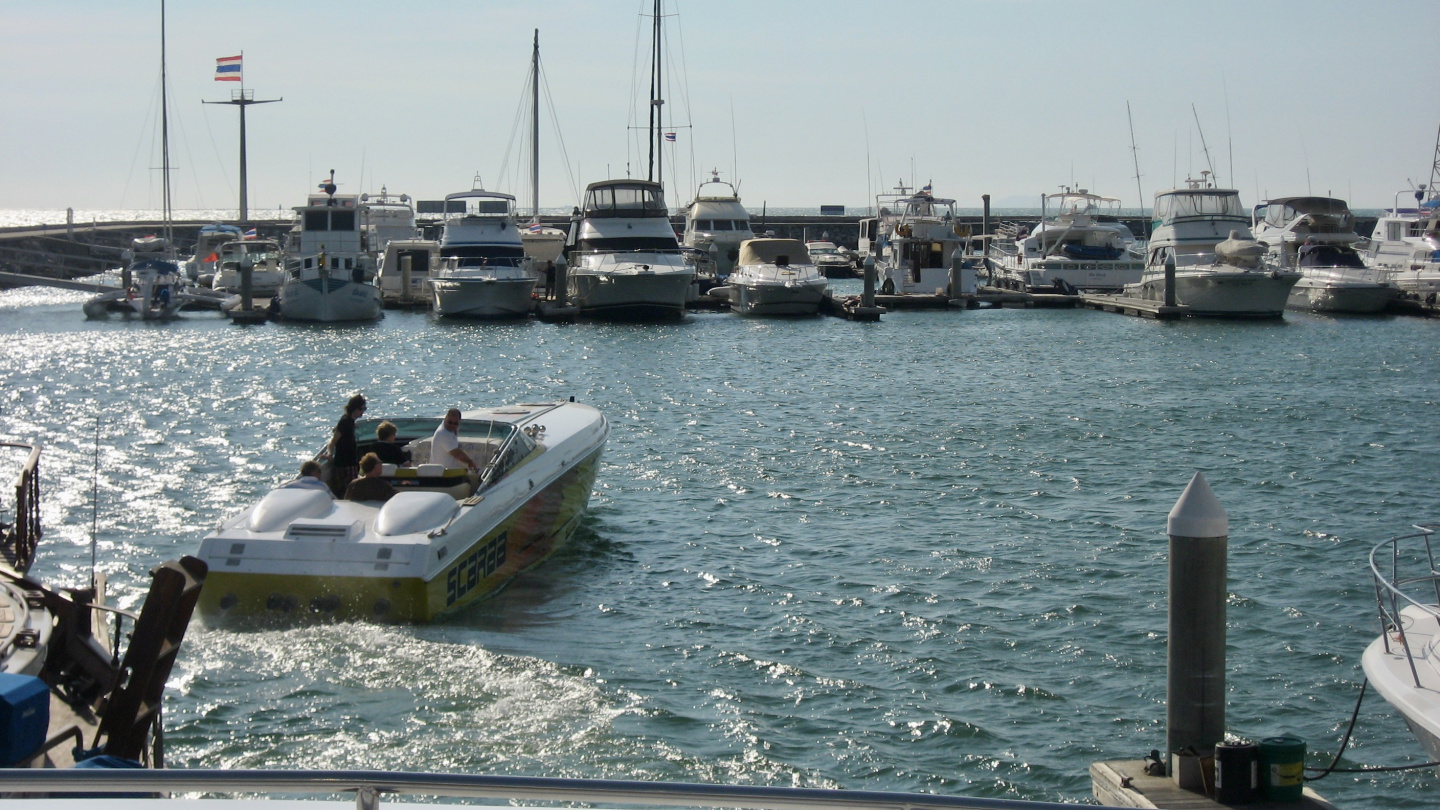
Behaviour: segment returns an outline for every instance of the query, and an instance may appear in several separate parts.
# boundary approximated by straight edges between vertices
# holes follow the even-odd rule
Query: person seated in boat
[[[358,501],[377,501],[384,502],[395,495],[396,491],[392,485],[381,477],[382,463],[378,455],[372,452],[362,456],[359,465],[362,475],[348,485],[344,495],[345,500]]]
[[[396,440],[397,432],[396,426],[388,421],[384,421],[376,428],[376,441],[374,445],[374,454],[378,456],[381,462],[401,466],[407,463],[406,452],[403,445]]]
[[[442,423],[433,434],[430,453],[430,462],[440,464],[446,469],[468,469],[472,471],[479,471],[475,461],[460,448],[458,433],[462,413],[457,409],[448,410]]]
[[[284,484],[279,488],[314,489],[332,494],[330,488],[323,480],[323,469],[319,462],[311,459],[302,464],[298,477]]]

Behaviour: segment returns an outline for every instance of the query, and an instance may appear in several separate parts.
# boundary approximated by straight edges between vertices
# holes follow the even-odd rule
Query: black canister
[[[1259,747],[1253,742],[1223,742],[1215,745],[1215,801],[1221,804],[1234,805],[1250,803],[1259,797]]]

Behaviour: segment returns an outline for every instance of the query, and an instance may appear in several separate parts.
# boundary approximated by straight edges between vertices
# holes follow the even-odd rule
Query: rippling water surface
[[[85,322],[74,294],[31,290],[0,293],[0,436],[43,442],[46,536],[36,574],[72,585],[87,578],[98,428],[98,557],[123,605],[138,602],[150,566],[196,549],[202,534],[286,478],[323,442],[349,394],[365,392],[375,417],[572,395],[605,411],[613,426],[588,516],[570,547],[490,601],[430,626],[329,625],[220,631],[192,625],[166,701],[168,760],[177,767],[352,767],[844,787],[1087,801],[1091,761],[1139,757],[1165,740],[1166,514],[1194,472],[1202,470],[1230,514],[1229,729],[1252,738],[1292,732],[1309,741],[1312,765],[1329,763],[1360,689],[1360,654],[1377,628],[1365,557],[1373,544],[1435,514],[1440,324],[1416,319],[1287,316],[1283,323],[1159,323],[1087,311],[892,312],[876,325],[825,319],[762,321],[706,312],[669,325],[446,324],[420,313],[392,313],[374,326],[237,326],[203,313],[173,323]],[[1440,778],[1417,773],[1333,776],[1314,786],[1345,808],[1431,806]],[[1399,716],[1371,692],[1345,764],[1389,765],[1424,761]]]

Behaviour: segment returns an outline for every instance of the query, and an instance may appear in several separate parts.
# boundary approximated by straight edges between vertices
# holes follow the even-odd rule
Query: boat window
[[[694,220],[694,226],[695,230],[704,231],[708,231],[712,230],[712,225],[711,220]]]
[[[476,206],[476,212],[480,214],[495,214],[504,215],[510,213],[510,205],[508,200],[478,200]]]
[[[330,230],[335,231],[354,231],[356,228],[355,210],[335,210],[330,212]]]
[[[499,266],[519,266],[524,258],[523,246],[499,245],[463,245],[443,247],[440,250],[440,257],[455,257],[459,259],[458,267]]]
[[[629,186],[621,185],[589,189],[585,205],[587,212],[612,212],[618,214],[622,212],[632,215],[667,213],[662,193],[658,188]]]
[[[317,211],[311,210],[304,213],[304,229],[308,231],[325,231],[329,230],[329,219],[327,211]]]
[[[1398,222],[1386,222],[1386,239],[1390,241],[1397,241],[1401,239],[1401,230],[1404,223]]]
[[[748,220],[734,220],[734,229],[738,231],[745,231],[749,230],[749,224]]]
[[[730,220],[714,220],[714,230],[721,231],[728,231],[733,230],[732,223]]]
[[[1299,267],[1340,267],[1363,268],[1364,264],[1360,257],[1353,249],[1341,246],[1325,245],[1302,246],[1299,252]]]
[[[585,251],[679,251],[679,246],[677,240],[660,236],[653,237],[643,236],[631,237],[595,238],[581,240],[579,249]]]

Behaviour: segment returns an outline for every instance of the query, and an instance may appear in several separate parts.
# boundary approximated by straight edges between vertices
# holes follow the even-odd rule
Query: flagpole
[[[239,107],[239,204],[237,214],[237,223],[248,223],[248,186],[247,163],[246,107],[253,104],[273,103],[284,99],[262,100],[254,100],[254,90],[247,91],[244,87],[243,70],[243,49],[240,54],[240,79],[241,87],[238,92],[232,91],[232,98],[228,101],[213,102],[209,101],[201,101],[206,104],[227,104]]]

